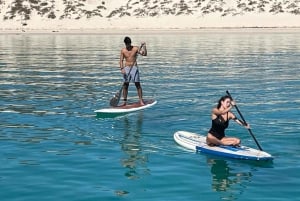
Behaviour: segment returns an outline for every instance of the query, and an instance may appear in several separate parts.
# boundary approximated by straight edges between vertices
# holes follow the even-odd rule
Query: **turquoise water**
[[[1,156],[0,161],[0,200],[14,201],[41,200],[105,200],[109,201],[120,200],[190,200],[271,200],[300,200],[299,190],[300,182],[300,139],[299,135],[300,125],[299,119],[300,111],[300,33],[295,31],[259,31],[247,30],[240,32],[230,31],[204,31],[196,33],[174,34],[130,34],[134,43],[146,41],[148,46],[148,57],[139,58],[139,62],[144,98],[155,98],[159,102],[150,109],[114,118],[97,118],[93,111],[108,106],[109,100],[120,87],[122,82],[118,67],[119,52],[126,34],[78,35],[65,34],[47,35],[0,35],[0,131]],[[210,126],[210,110],[226,90],[230,91],[243,115],[252,128],[253,133],[263,149],[274,156],[274,161],[266,163],[225,159],[189,151],[177,145],[173,139],[173,134],[177,129],[206,134]],[[244,145],[257,148],[248,131],[232,122],[226,134],[241,137]],[[129,96],[132,101],[137,99],[135,88],[131,84]]]

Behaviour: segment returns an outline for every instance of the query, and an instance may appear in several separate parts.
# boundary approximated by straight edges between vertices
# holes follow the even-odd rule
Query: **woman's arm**
[[[245,123],[245,122],[239,119],[232,113],[230,114],[230,118],[234,120],[234,121],[240,125],[246,127],[244,128],[250,129],[250,125]]]
[[[223,110],[217,108],[213,108],[212,113],[217,116],[222,115],[228,112],[232,109],[232,106],[230,105],[231,106]]]

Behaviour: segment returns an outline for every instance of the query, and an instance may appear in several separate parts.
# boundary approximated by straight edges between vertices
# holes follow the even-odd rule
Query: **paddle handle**
[[[254,140],[259,149],[259,150],[263,151],[263,150],[256,139],[250,128],[248,128],[248,130],[250,134]],[[247,123],[240,111],[236,104],[234,106],[237,111],[239,114],[244,123],[247,125]],[[226,92],[228,96],[230,96],[232,100],[232,96],[231,95],[228,90]]]

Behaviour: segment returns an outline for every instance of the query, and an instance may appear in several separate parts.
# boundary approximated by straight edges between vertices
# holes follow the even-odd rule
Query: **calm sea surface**
[[[6,201],[51,201],[55,200],[90,201],[98,200],[113,201],[124,200],[160,201],[233,200],[300,201],[300,170],[300,32],[292,31],[246,31],[238,32],[232,31],[205,31],[192,34],[130,34],[135,45],[145,40],[148,47],[148,57],[140,57],[139,62],[144,98],[154,98],[159,102],[150,109],[114,118],[100,118],[95,115],[94,110],[107,107],[112,96],[120,88],[122,81],[118,66],[118,60],[124,36],[131,33],[99,35],[54,34],[44,35],[0,35],[0,199]],[[206,134],[210,126],[210,111],[220,97],[225,94],[226,90],[230,91],[243,115],[251,126],[253,132],[263,149],[276,157],[272,163],[251,162],[222,158],[191,152],[177,145],[172,138],[175,131],[182,130]],[[248,131],[232,122],[226,134],[241,137],[244,145],[257,148]],[[130,85],[129,100],[137,100],[135,87]]]

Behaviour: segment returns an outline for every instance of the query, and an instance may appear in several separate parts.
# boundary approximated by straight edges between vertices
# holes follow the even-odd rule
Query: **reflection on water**
[[[148,171],[146,165],[147,161],[148,163],[148,158],[146,154],[142,152],[142,147],[140,141],[142,131],[143,117],[143,111],[140,111],[137,116],[124,116],[124,137],[122,141],[121,142],[121,147],[125,154],[124,158],[121,159],[122,163],[123,166],[127,169],[125,173],[125,176],[129,179],[138,179],[140,176],[140,174],[143,174]],[[140,170],[145,171],[142,173],[140,173]]]
[[[235,200],[239,197],[237,196],[243,193],[247,186],[246,184],[251,182],[252,173],[250,171],[246,171],[244,167],[240,168],[243,170],[237,170],[239,169],[235,166],[230,166],[228,162],[226,160],[207,157],[207,164],[211,166],[212,182],[212,187],[213,191],[222,192],[221,197],[223,198],[221,199],[231,200]]]

